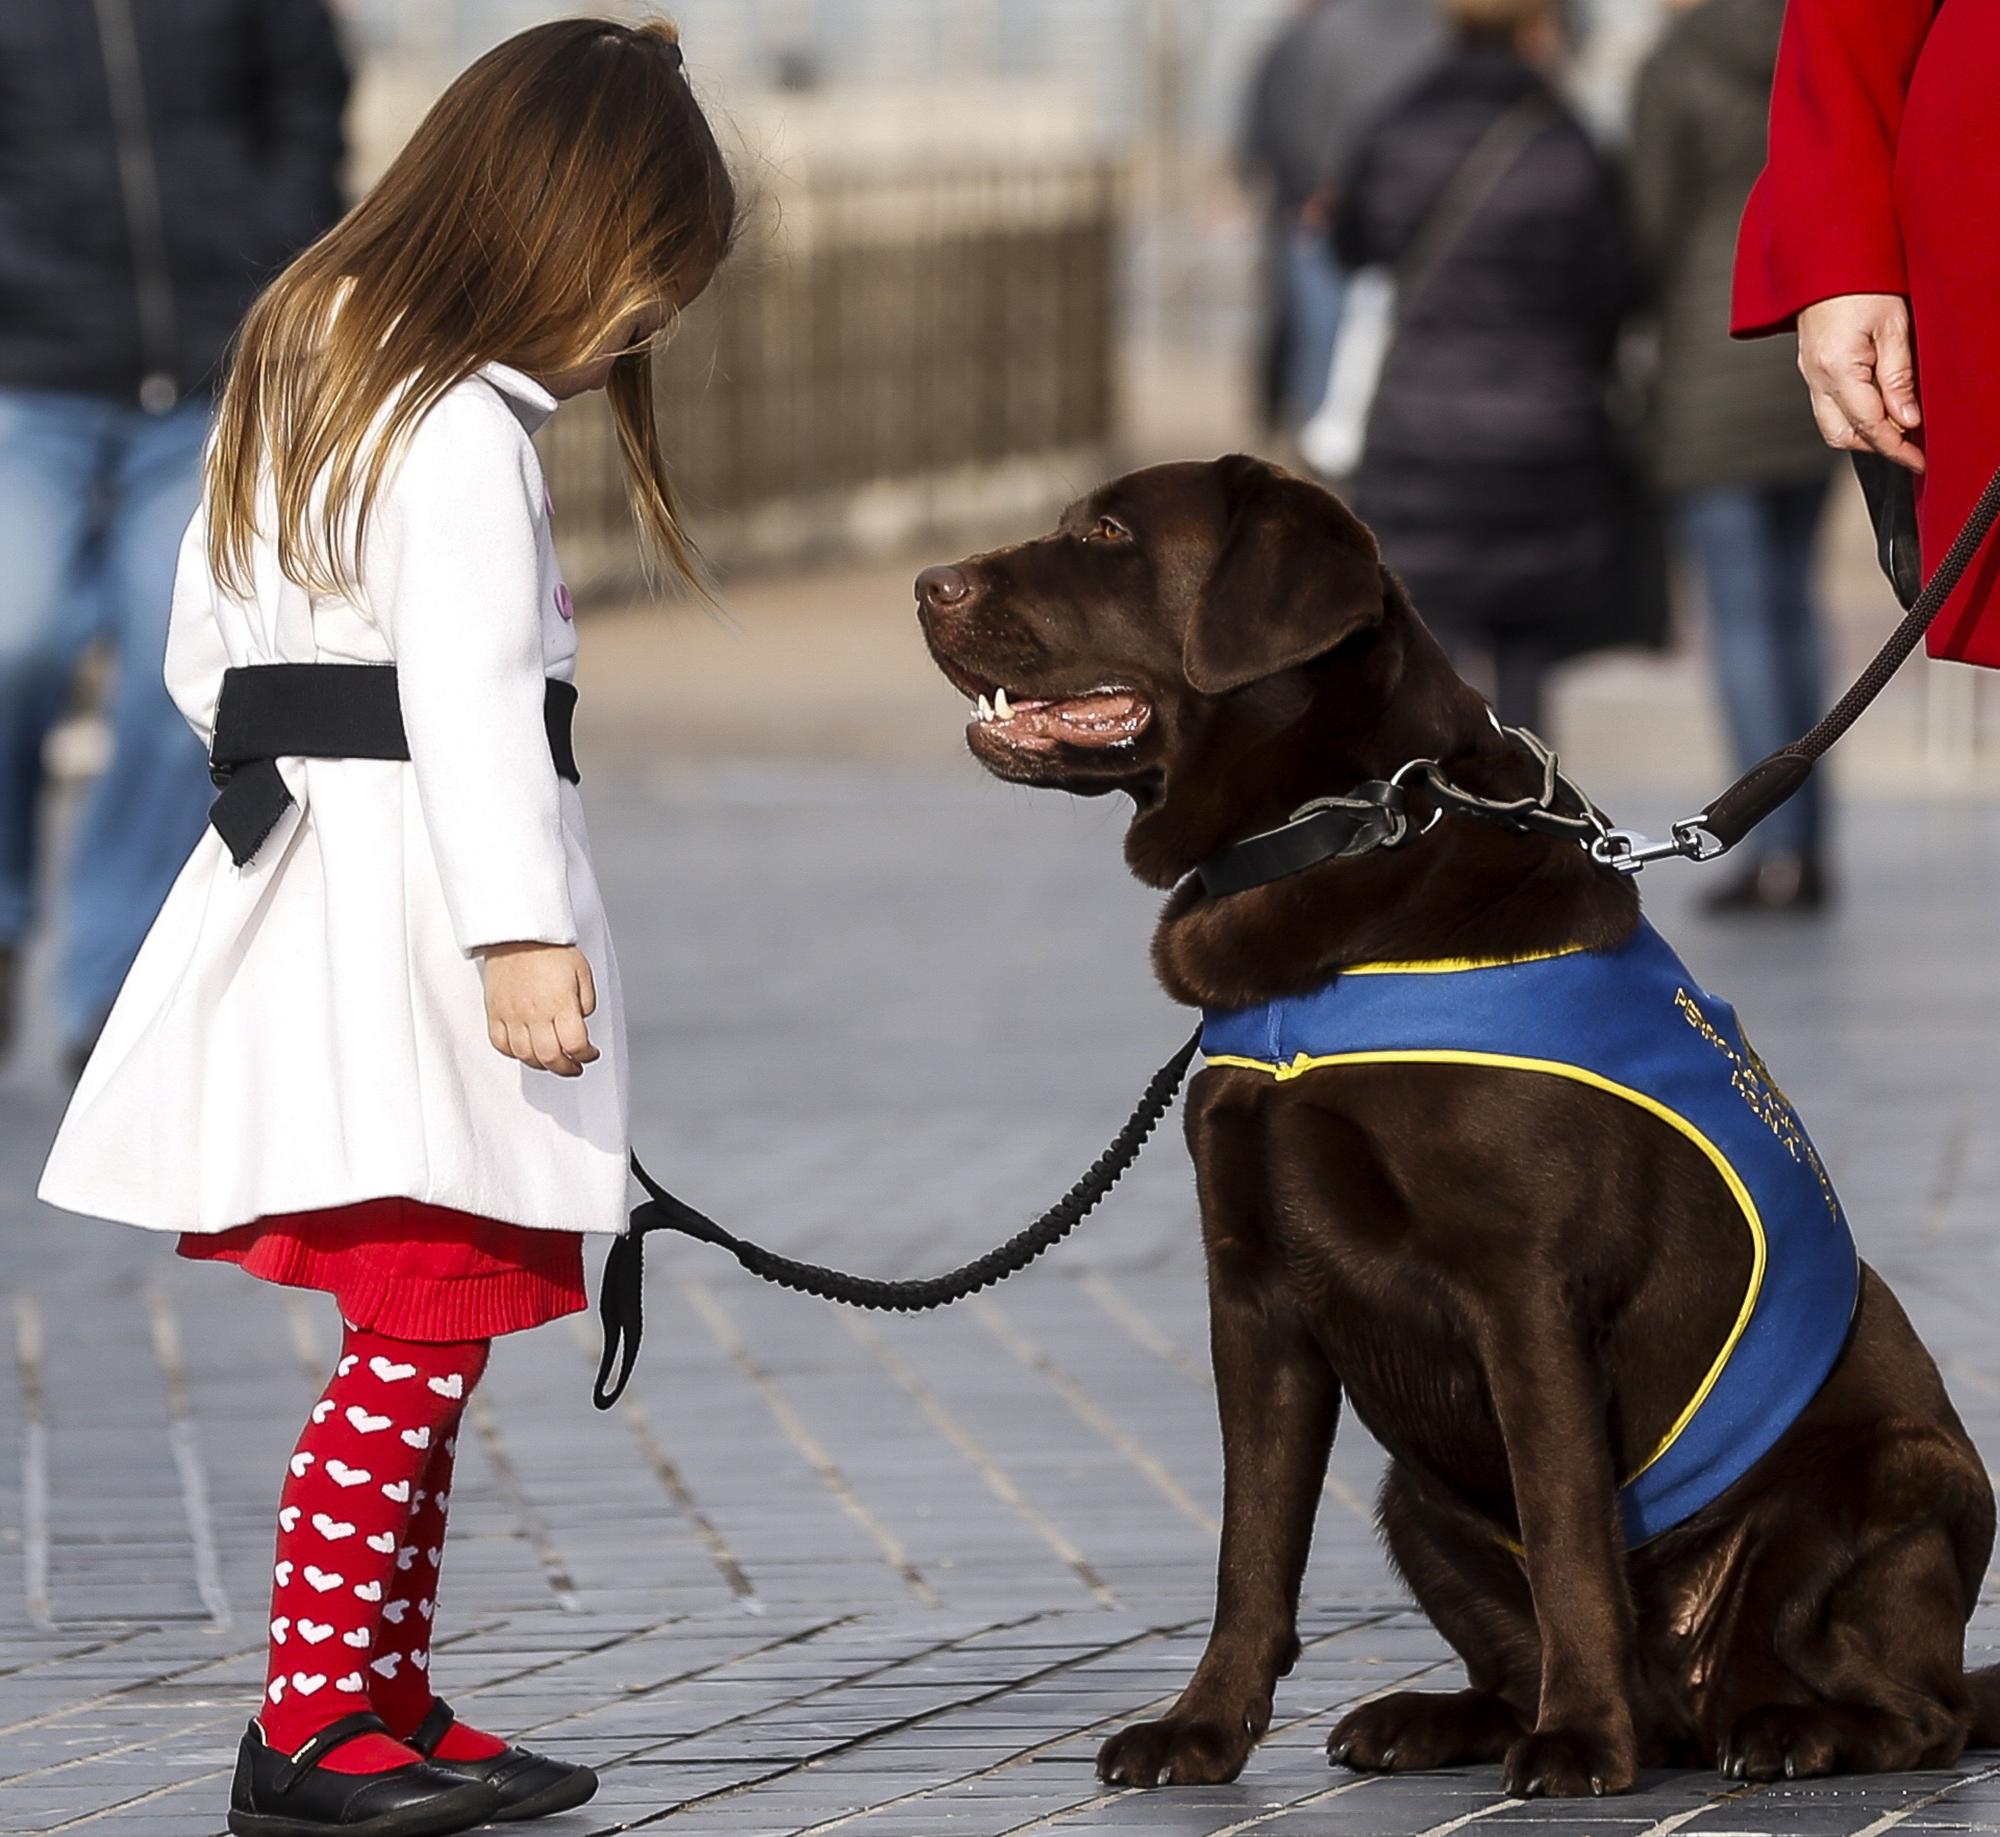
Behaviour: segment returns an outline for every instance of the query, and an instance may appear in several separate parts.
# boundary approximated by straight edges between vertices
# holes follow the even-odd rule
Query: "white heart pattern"
[[[365,1682],[357,1670],[337,1680],[335,1686],[337,1690],[351,1694],[360,1694],[365,1688]]]
[[[368,1628],[358,1628],[341,1636],[344,1644],[352,1648],[365,1650],[371,1643],[371,1634]]]
[[[396,1536],[394,1532],[385,1532],[378,1535],[370,1535],[365,1540],[368,1547],[372,1550],[385,1554],[392,1552],[396,1547]]]
[[[292,1687],[301,1695],[310,1697],[326,1684],[328,1678],[323,1674],[295,1674],[291,1678]]]
[[[278,1515],[278,1521],[282,1530],[288,1534],[296,1528],[301,1516],[301,1508],[295,1505],[282,1507]]]
[[[302,1617],[297,1624],[298,1634],[310,1645],[318,1645],[333,1637],[335,1629],[331,1624],[318,1623]]]
[[[391,1502],[408,1504],[410,1498],[411,1488],[410,1483],[406,1480],[383,1484],[381,1491]]]
[[[372,1479],[372,1475],[368,1470],[350,1466],[335,1457],[327,1462],[324,1471],[336,1484],[344,1489],[365,1483]]]
[[[343,1357],[339,1362],[336,1369],[336,1375],[340,1377],[346,1377],[358,1362],[357,1356],[349,1354]]]
[[[420,1426],[416,1428],[400,1431],[401,1439],[413,1449],[421,1451],[429,1448],[431,1437],[429,1427]]]
[[[441,1548],[437,1546],[427,1547],[426,1554],[427,1560],[434,1569],[439,1567],[441,1563]]]
[[[357,1598],[365,1602],[378,1603],[383,1599],[383,1588],[378,1580],[355,1586],[354,1592]]]
[[[294,1564],[290,1560],[278,1562],[274,1569],[274,1580],[279,1588],[288,1587],[294,1573]]]
[[[353,1523],[335,1520],[325,1513],[314,1513],[311,1520],[312,1525],[322,1538],[330,1542],[343,1541],[355,1534],[357,1528]]]
[[[359,1405],[351,1405],[344,1412],[346,1420],[358,1433],[367,1434],[376,1433],[391,1426],[391,1419],[386,1416],[372,1414]]]
[[[291,1624],[290,1617],[280,1616],[270,1622],[270,1630],[273,1642],[280,1644],[284,1643]]]
[[[388,1653],[372,1661],[369,1668],[376,1673],[386,1679],[394,1679],[401,1660],[401,1655],[397,1653]]]
[[[424,1620],[429,1621],[434,1613],[435,1602],[427,1598],[418,1604],[418,1612]]]
[[[417,1553],[416,1546],[408,1546],[399,1550],[397,1554],[397,1567],[399,1571],[407,1572],[413,1566]]]
[[[326,1593],[341,1586],[345,1579],[342,1575],[320,1569],[315,1565],[308,1564],[302,1572],[304,1580],[318,1593]]]
[[[391,1624],[400,1625],[409,1609],[410,1603],[402,1598],[385,1604],[382,1609],[382,1617]]]
[[[414,1364],[392,1362],[378,1355],[370,1358],[368,1367],[374,1376],[384,1383],[400,1382],[414,1376],[417,1368]]]
[[[427,1380],[427,1388],[442,1397],[454,1400],[462,1399],[464,1392],[463,1374],[454,1373],[442,1378],[431,1378]]]
[[[269,1699],[274,1705],[281,1703],[286,1687],[286,1680],[282,1675],[271,1681],[268,1692]]]
[[[429,1662],[429,1651],[418,1651],[410,1654],[410,1661],[419,1671],[427,1671]]]
[[[303,1478],[308,1468],[313,1464],[315,1457],[310,1451],[300,1451],[293,1455],[289,1463],[290,1473],[296,1478]]]
[[[316,1404],[312,1412],[311,1419],[315,1425],[322,1424],[333,1412],[336,1407],[335,1403],[331,1398],[323,1400]]]
[[[442,1515],[448,1510],[449,1502],[449,1493],[441,1492],[435,1496],[434,1503],[438,1513]]]
[[[443,1446],[447,1456],[455,1456],[457,1441],[456,1436],[449,1436],[444,1441]]]

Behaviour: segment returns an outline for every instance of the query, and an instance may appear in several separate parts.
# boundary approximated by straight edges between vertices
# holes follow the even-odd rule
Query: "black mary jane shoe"
[[[402,1739],[434,1768],[494,1788],[500,1795],[499,1807],[487,1815],[495,1823],[534,1819],[571,1810],[588,1802],[598,1790],[598,1776],[587,1766],[564,1763],[516,1746],[509,1746],[499,1754],[479,1762],[436,1759],[433,1752],[456,1719],[448,1704],[439,1697],[411,1736]]]
[[[321,1767],[320,1762],[338,1748],[364,1734],[390,1735],[386,1723],[373,1713],[358,1712],[328,1725],[291,1756],[269,1746],[257,1721],[251,1721],[240,1746],[227,1824],[236,1837],[321,1837],[330,1832],[351,1837],[445,1837],[477,1828],[492,1819],[501,1800],[496,1788],[421,1760],[373,1774],[342,1774]]]

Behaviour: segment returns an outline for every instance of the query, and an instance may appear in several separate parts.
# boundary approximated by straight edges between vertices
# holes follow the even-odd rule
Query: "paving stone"
[[[1191,1837],[1444,1837],[1473,1825],[1662,1837],[2000,1830],[2000,1758],[1973,1756],[1951,1772],[1734,1792],[1708,1773],[1652,1774],[1616,1803],[1523,1805],[1500,1796],[1496,1769],[1363,1781],[1328,1769],[1323,1738],[1346,1705],[1413,1677],[1453,1683],[1451,1655],[1387,1572],[1369,1516],[1381,1453],[1344,1424],[1304,1597],[1305,1654],[1242,1781],[1210,1791],[1106,1792],[1091,1772],[1103,1736],[1178,1692],[1200,1651],[1210,1611],[1220,1473],[1189,1169],[1167,1138],[1072,1244],[1041,1268],[946,1318],[866,1319],[757,1287],[709,1250],[660,1245],[651,1256],[647,1353],[628,1406],[608,1417],[587,1407],[593,1330],[571,1322],[502,1345],[462,1454],[439,1645],[439,1681],[465,1712],[603,1769],[603,1795],[551,1837],[642,1831],[878,1837],[1131,1831]],[[834,768],[592,783],[593,821],[626,963],[642,1150],[655,1170],[743,1231],[796,1254],[892,1274],[947,1267],[1015,1229],[1089,1162],[1187,1022],[1152,989],[1144,954],[1154,899],[1123,876],[1112,821],[976,781]],[[255,1703],[275,1478],[334,1341],[330,1309],[176,1260],[157,1238],[50,1215],[30,1195],[61,1095],[33,1057],[0,1076],[0,1220],[9,1252],[0,1304],[0,1834],[62,1828],[213,1837],[241,1720]],[[1699,877],[1669,868],[1648,877],[1653,910],[1705,982],[1731,995],[1828,1156],[1864,1245],[1934,1347],[1973,1435],[2000,1449],[1998,1135],[1990,1130],[2000,990],[1989,941],[2000,894],[2000,811],[1947,805],[1851,813],[1845,907],[1823,925],[1722,928],[1692,913]],[[179,1330],[207,1545],[191,1529],[155,1335],[162,1317]],[[1990,1582],[1970,1644],[1994,1663],[2000,1636]]]

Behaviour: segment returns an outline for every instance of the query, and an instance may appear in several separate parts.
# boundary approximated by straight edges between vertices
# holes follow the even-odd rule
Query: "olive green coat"
[[[1729,337],[1731,280],[1739,219],[1765,157],[1769,97],[1785,0],[1705,0],[1674,18],[1640,75],[1634,118],[1630,186],[1635,227],[1658,323],[1659,361],[1648,444],[1657,483],[1669,492],[1808,479],[1829,472],[1834,457],[1820,441],[1789,337],[1737,342]]]

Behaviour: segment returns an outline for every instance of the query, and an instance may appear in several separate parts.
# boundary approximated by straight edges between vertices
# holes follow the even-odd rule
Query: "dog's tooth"
[[[989,722],[995,718],[995,711],[993,705],[983,693],[978,700],[978,717],[983,722]]]
[[[1007,693],[1003,687],[996,692],[993,705],[995,718],[1004,723],[1013,719],[1013,712],[1009,704]]]

